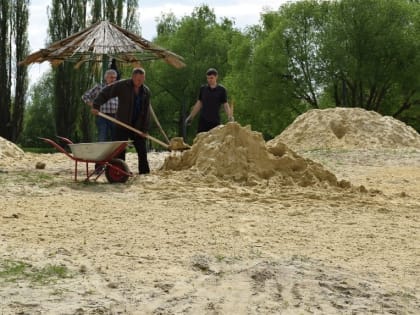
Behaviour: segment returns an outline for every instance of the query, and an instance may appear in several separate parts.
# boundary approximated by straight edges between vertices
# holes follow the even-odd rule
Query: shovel
[[[119,125],[134,132],[142,137],[146,138],[156,143],[169,150],[170,151],[180,151],[188,149],[190,149],[189,145],[183,142],[182,138],[179,137],[171,139],[168,144],[163,142],[158,139],[135,128],[116,119],[101,112],[98,112],[98,116],[102,117]]]

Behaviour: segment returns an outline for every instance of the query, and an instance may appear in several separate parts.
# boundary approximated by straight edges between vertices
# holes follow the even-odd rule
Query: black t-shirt
[[[219,114],[221,105],[227,102],[227,94],[226,89],[221,85],[217,85],[214,89],[207,85],[201,86],[198,99],[202,102],[202,106],[200,116],[200,118],[208,122],[220,123],[220,116]]]

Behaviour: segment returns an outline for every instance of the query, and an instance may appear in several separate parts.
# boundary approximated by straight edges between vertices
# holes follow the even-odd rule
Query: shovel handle
[[[166,139],[167,143],[170,143],[170,141],[163,129],[154,111],[152,106],[150,104],[150,111],[153,118],[155,122],[160,130],[162,134],[165,138]]]
[[[123,122],[105,114],[101,112],[98,112],[98,116],[102,117],[119,125],[134,132],[142,137],[149,139],[154,142],[169,150],[169,145],[150,135],[140,131],[133,127]]]

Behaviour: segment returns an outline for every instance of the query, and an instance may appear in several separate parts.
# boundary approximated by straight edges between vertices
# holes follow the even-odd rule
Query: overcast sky
[[[235,21],[236,27],[242,29],[250,25],[254,25],[259,22],[260,14],[266,9],[276,10],[283,4],[290,1],[286,0],[209,0],[205,1],[179,0],[175,1],[169,0],[149,0],[147,1],[139,0],[139,18],[142,31],[142,35],[145,39],[152,40],[156,35],[156,18],[160,17],[162,13],[167,13],[172,12],[178,17],[180,17],[191,14],[194,8],[204,3],[208,4],[215,12],[217,18],[226,17]],[[45,47],[47,36],[48,19],[47,16],[47,6],[51,3],[44,0],[32,0],[30,3],[29,29],[28,33],[30,45],[30,53]],[[31,65],[29,69],[30,84],[35,83],[43,73],[49,69],[49,64],[45,61],[44,63]]]

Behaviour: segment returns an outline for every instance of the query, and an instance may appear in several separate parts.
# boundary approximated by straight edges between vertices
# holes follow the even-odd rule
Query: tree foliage
[[[175,69],[159,61],[154,62],[148,66],[148,83],[152,88],[155,111],[170,135],[182,134],[182,127],[185,114],[197,99],[199,88],[206,80],[205,71],[212,66],[219,70],[219,81],[223,84],[223,79],[230,70],[228,59],[228,48],[231,44],[233,37],[240,32],[234,28],[233,22],[225,18],[218,21],[214,12],[209,6],[203,5],[195,8],[191,15],[178,19],[173,14],[163,15],[157,24],[158,35],[154,42],[183,56],[188,67],[181,69]]]
[[[27,107],[24,122],[24,126],[20,141],[23,146],[36,147],[47,145],[38,139],[40,137],[50,138],[54,139],[57,134],[55,129],[53,108],[54,100],[54,95],[53,76],[52,72],[47,72],[36,84],[32,86],[30,93],[30,100]]]
[[[29,0],[20,0],[8,1],[0,0],[0,74],[2,79],[0,81],[0,136],[4,137],[12,141],[16,141],[22,130],[22,124],[24,113],[24,108],[26,99],[27,83],[27,68],[18,64],[24,57],[28,51],[27,26],[28,28],[28,10]]]
[[[356,106],[385,113],[391,113],[395,105],[387,103],[386,99],[397,85],[406,85],[403,81],[409,64],[413,65],[413,53],[418,45],[412,39],[414,29],[412,24],[406,22],[413,21],[411,7],[407,2],[396,0],[383,1],[371,0],[344,0],[331,4],[331,17],[328,26],[328,36],[325,36],[324,55],[329,59],[330,65],[328,73],[333,78],[332,82],[334,97],[337,105],[344,106]]]
[[[54,93],[54,119],[58,135],[77,140],[81,139],[77,129],[77,123],[79,116],[79,109],[81,108],[80,93],[80,79],[81,73],[75,70],[73,64],[65,62],[53,69]],[[48,30],[51,42],[55,42],[67,37],[83,29],[86,24],[85,18],[86,16],[86,1],[78,0],[53,0],[52,5],[49,9],[49,28]]]
[[[233,73],[229,75],[234,79],[233,88],[236,97],[247,104],[243,111],[251,114],[247,122],[252,123],[268,137],[278,134],[300,113],[311,108],[338,106],[356,106],[401,118],[408,122],[414,123],[413,115],[418,116],[419,94],[419,45],[419,19],[420,5],[409,1],[345,0],[331,2],[306,0],[283,5],[278,11],[263,13],[260,25],[249,29],[245,42],[239,43],[233,48],[242,61],[247,60],[244,68],[235,58],[231,58]],[[258,91],[265,92],[258,95]]]

